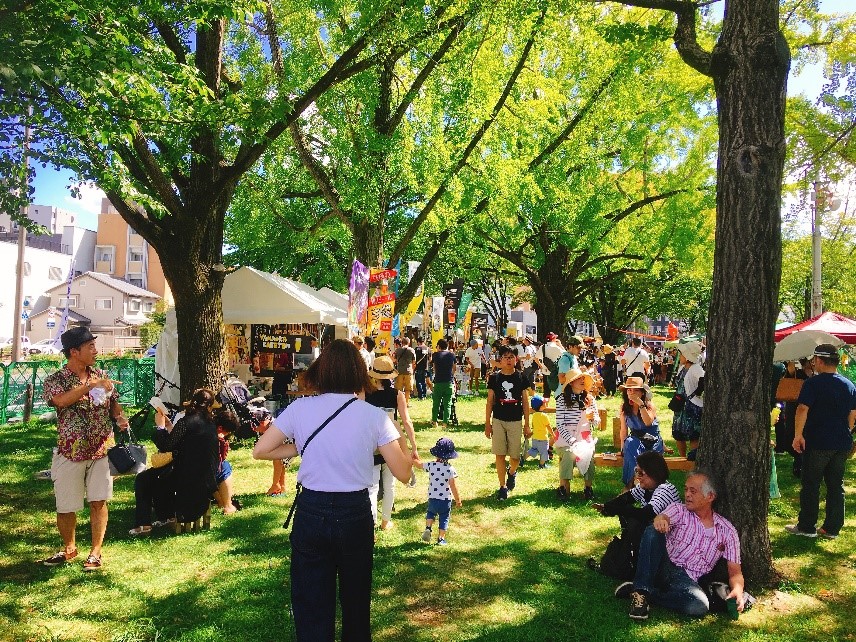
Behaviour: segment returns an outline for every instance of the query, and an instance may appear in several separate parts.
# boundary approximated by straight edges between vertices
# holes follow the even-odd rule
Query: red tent
[[[803,330],[818,330],[823,331],[838,337],[846,343],[851,345],[856,344],[856,320],[851,319],[842,315],[832,312],[825,312],[818,316],[795,325],[779,330],[775,332],[775,341],[779,342],[785,337],[795,332]]]

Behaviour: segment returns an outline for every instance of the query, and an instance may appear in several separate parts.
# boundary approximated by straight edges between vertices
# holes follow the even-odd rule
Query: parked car
[[[0,346],[0,351],[5,356],[11,356],[14,338],[8,338]],[[21,352],[22,356],[26,356],[28,354],[30,347],[30,342],[29,338],[25,336],[20,336],[21,346]]]
[[[40,341],[39,341],[32,344],[29,349],[29,354],[45,354],[54,355],[61,354],[62,350],[57,348],[53,345],[54,339],[45,339]]]
[[[144,352],[143,356],[144,358],[151,357],[155,357],[156,355],[157,348],[157,344],[155,344],[149,348]]]

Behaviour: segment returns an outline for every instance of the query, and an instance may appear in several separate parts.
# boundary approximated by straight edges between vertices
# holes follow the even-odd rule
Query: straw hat
[[[589,373],[577,368],[573,368],[566,373],[566,386],[571,384],[572,382],[581,377],[585,378],[585,390],[590,392],[594,386],[594,382],[593,378]]]
[[[648,388],[644,381],[642,377],[631,376],[626,379],[625,383],[622,384],[618,387],[623,390],[626,389],[638,389],[647,390]]]
[[[372,367],[368,370],[368,374],[371,378],[384,380],[382,379],[394,380],[398,374],[391,358],[387,356],[380,356],[375,358]]]
[[[612,346],[608,344],[604,344],[602,347],[602,350],[605,355],[613,353],[613,349],[614,350]]]

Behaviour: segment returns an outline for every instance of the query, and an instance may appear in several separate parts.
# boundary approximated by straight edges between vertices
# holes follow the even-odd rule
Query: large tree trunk
[[[719,141],[716,237],[712,301],[708,326],[708,352],[703,429],[698,464],[711,470],[724,491],[719,498],[719,510],[732,521],[740,534],[744,573],[751,584],[768,583],[773,577],[767,515],[769,500],[772,337],[776,318],[781,266],[780,207],[785,146],[784,121],[787,76],[790,64],[789,48],[779,29],[778,0],[732,0],[727,3],[722,34],[710,60],[719,109]]]
[[[379,223],[374,223],[367,221],[363,221],[359,223],[355,223],[353,227],[353,245],[355,258],[360,261],[365,265],[371,267],[377,267],[383,265],[383,239],[384,233],[382,217]]]

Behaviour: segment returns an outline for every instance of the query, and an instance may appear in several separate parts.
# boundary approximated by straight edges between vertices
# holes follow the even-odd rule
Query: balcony
[[[95,261],[95,271],[97,272],[111,274],[113,273],[112,261]]]
[[[129,261],[128,264],[127,274],[142,274],[143,270],[143,261]]]

